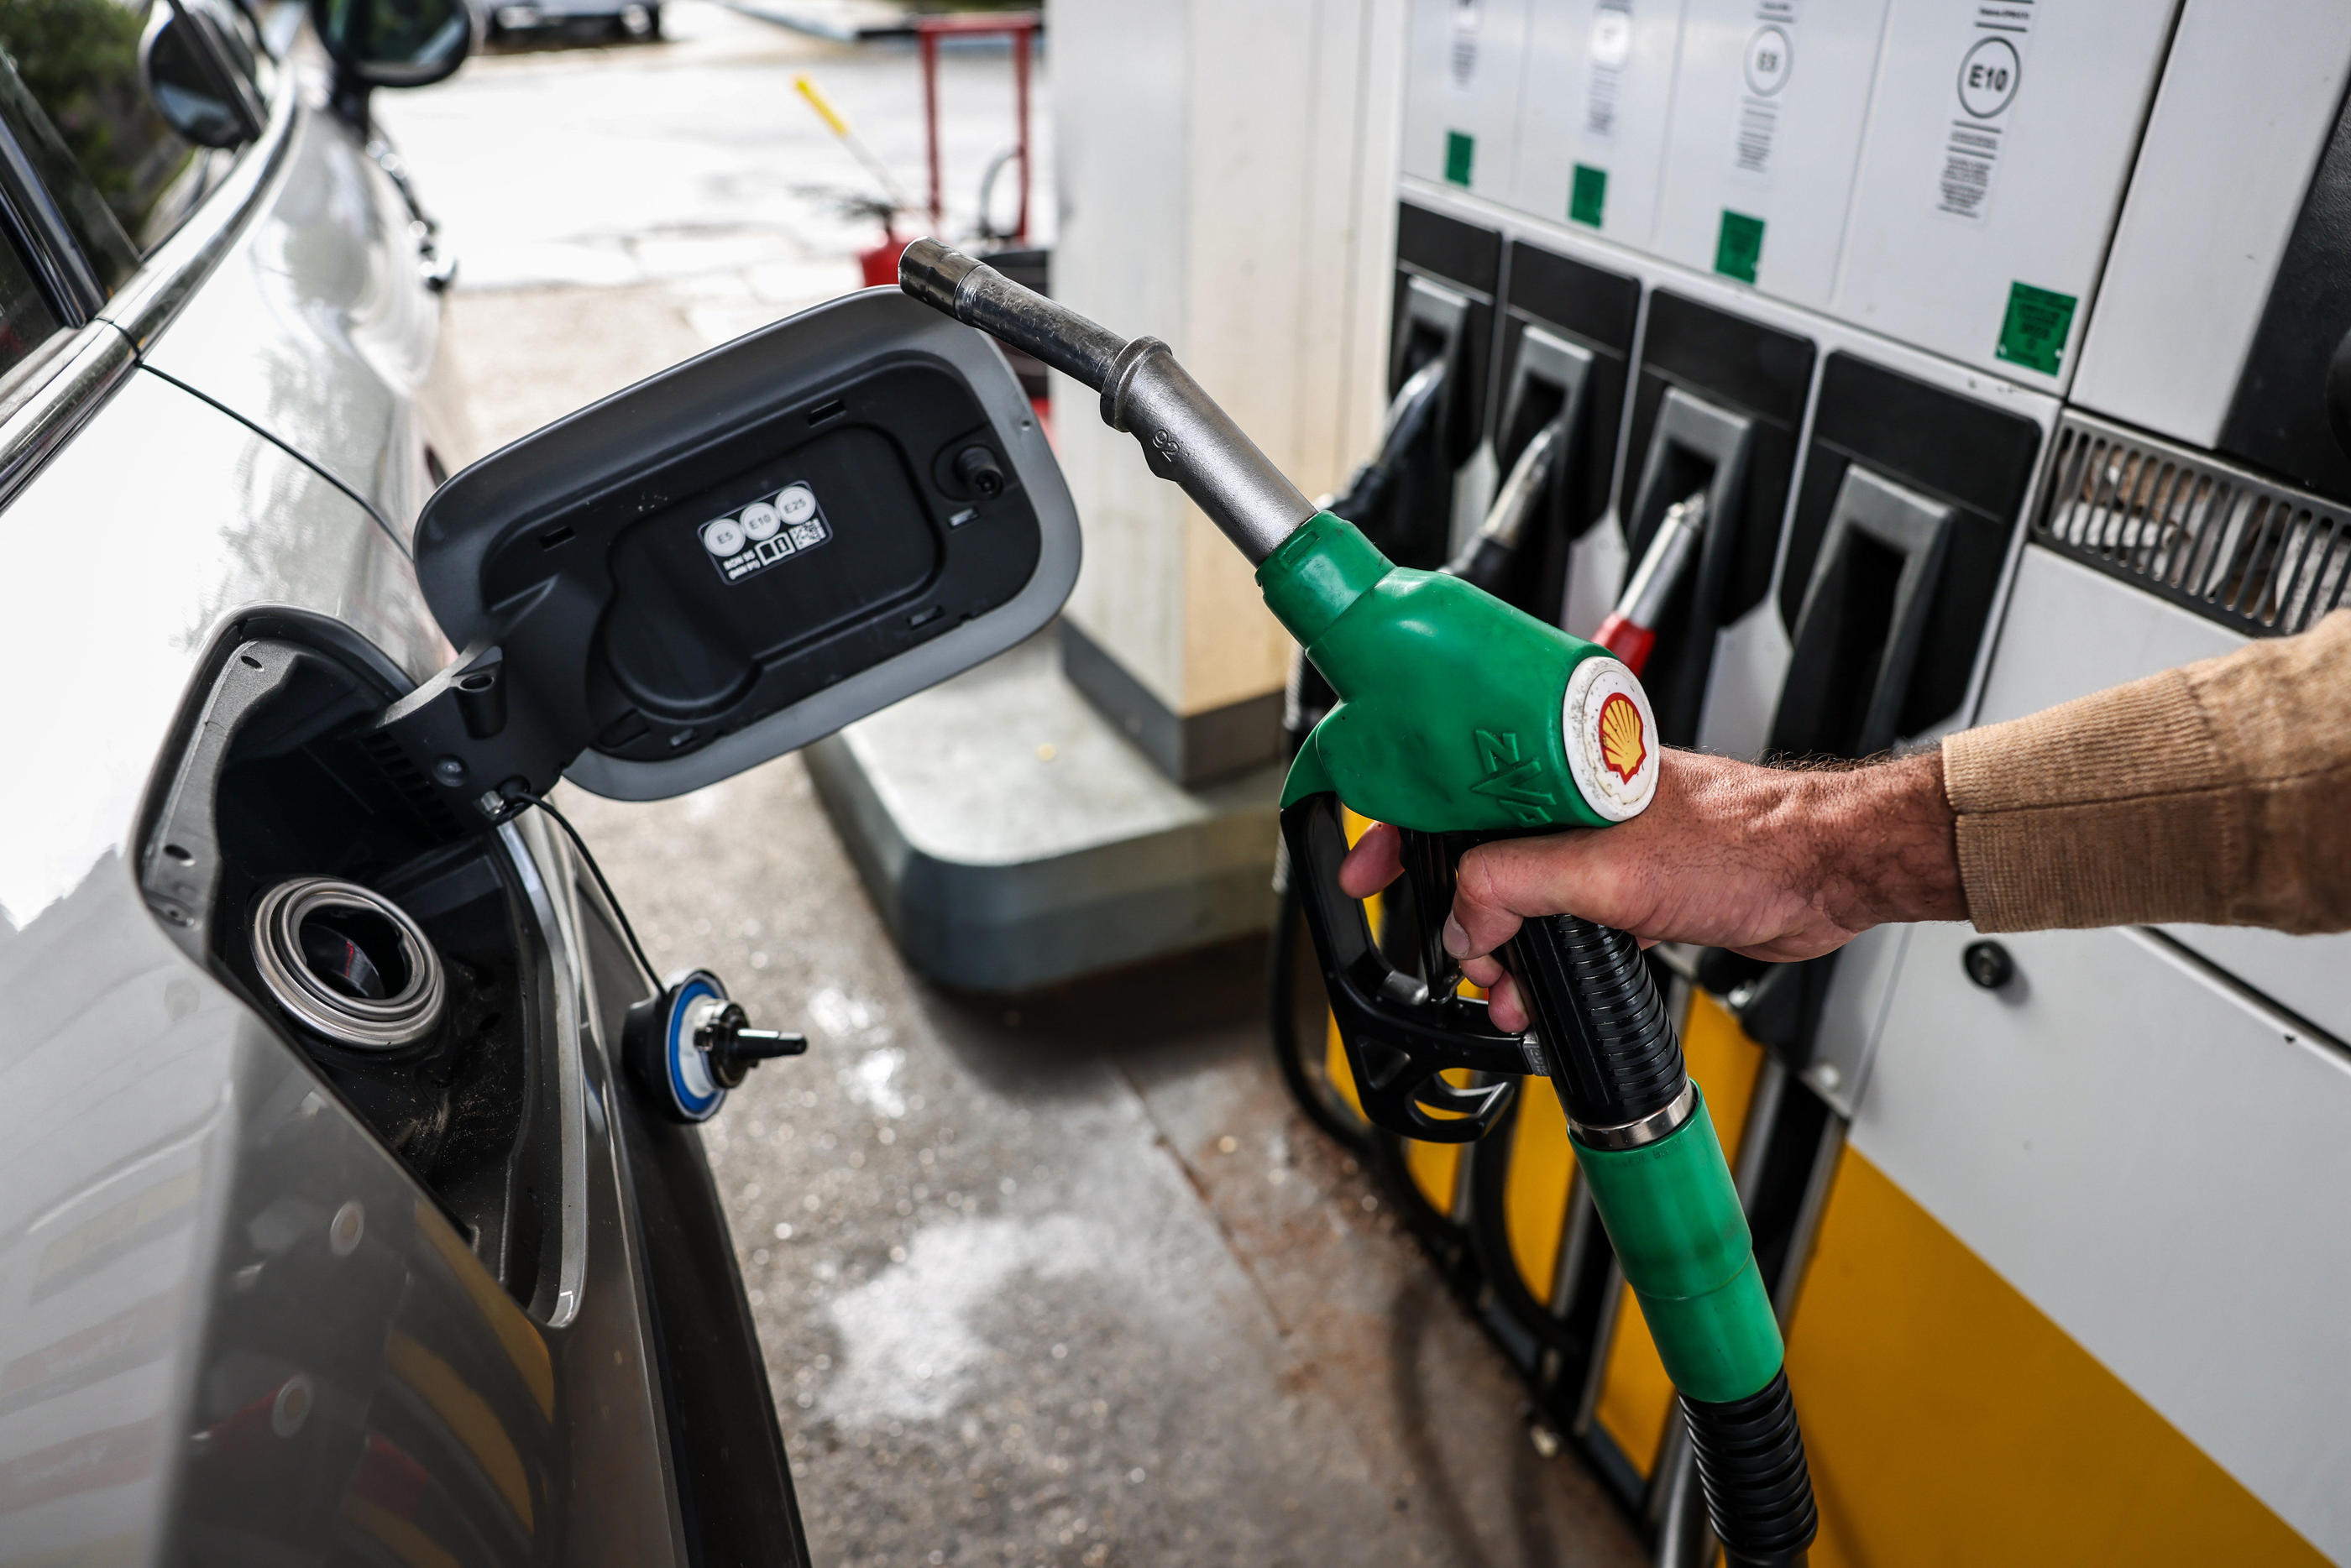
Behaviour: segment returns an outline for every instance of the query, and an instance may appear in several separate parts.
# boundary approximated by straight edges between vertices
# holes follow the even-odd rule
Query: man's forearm
[[[2004,930],[2179,921],[2257,925],[2298,932],[2351,928],[2351,611],[2338,610],[2299,636],[2255,642],[2231,654],[2108,690],[2030,716],[1951,736],[1943,748],[1969,910],[1981,929]]]
[[[1817,854],[1842,908],[1838,922],[1855,931],[1881,924],[1917,920],[1966,919],[1968,913],[1955,840],[1955,815],[1946,797],[1942,753],[1937,750],[1844,772],[1810,775],[1844,784],[1843,797],[1823,823]]]

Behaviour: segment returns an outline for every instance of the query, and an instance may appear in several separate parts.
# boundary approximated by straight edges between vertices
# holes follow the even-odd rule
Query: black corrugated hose
[[[1529,919],[1509,947],[1510,966],[1522,989],[1552,1080],[1571,1120],[1586,1127],[1621,1127],[1667,1109],[1682,1092],[1687,1075],[1681,1046],[1647,962],[1631,934],[1568,915]],[[1785,1568],[1802,1562],[1817,1529],[1817,1511],[1792,1395],[1782,1368],[1763,1389],[1742,1399],[1716,1405],[1682,1397],[1710,1521],[1730,1560],[1742,1568]]]

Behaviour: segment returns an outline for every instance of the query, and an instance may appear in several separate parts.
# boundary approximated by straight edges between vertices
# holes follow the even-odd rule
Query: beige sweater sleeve
[[[1972,922],[1986,932],[2178,921],[2261,926],[2295,932],[2351,929],[2351,607],[2296,637],[2259,641],[2227,656],[2174,670],[2031,715],[1949,736],[1943,744],[1946,794],[1954,811],[1961,881]]]

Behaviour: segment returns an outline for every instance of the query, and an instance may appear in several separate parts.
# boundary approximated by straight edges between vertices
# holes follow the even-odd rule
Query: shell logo
[[[1648,757],[1644,722],[1639,709],[1631,697],[1621,691],[1609,694],[1601,706],[1595,723],[1602,765],[1628,784]]]
[[[1562,703],[1561,734],[1570,771],[1585,806],[1607,823],[1624,822],[1646,810],[1655,794],[1661,753],[1650,736],[1656,722],[1637,680],[1625,664],[1613,657],[1589,657],[1578,663],[1569,680]]]

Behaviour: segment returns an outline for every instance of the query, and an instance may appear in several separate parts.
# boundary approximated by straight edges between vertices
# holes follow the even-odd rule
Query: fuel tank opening
[[[365,1051],[383,1051],[413,1044],[434,1031],[443,1010],[446,989],[440,957],[415,922],[391,900],[352,882],[306,876],[277,883],[256,901],[251,931],[255,964],[271,996],[298,1024],[337,1044]]]

